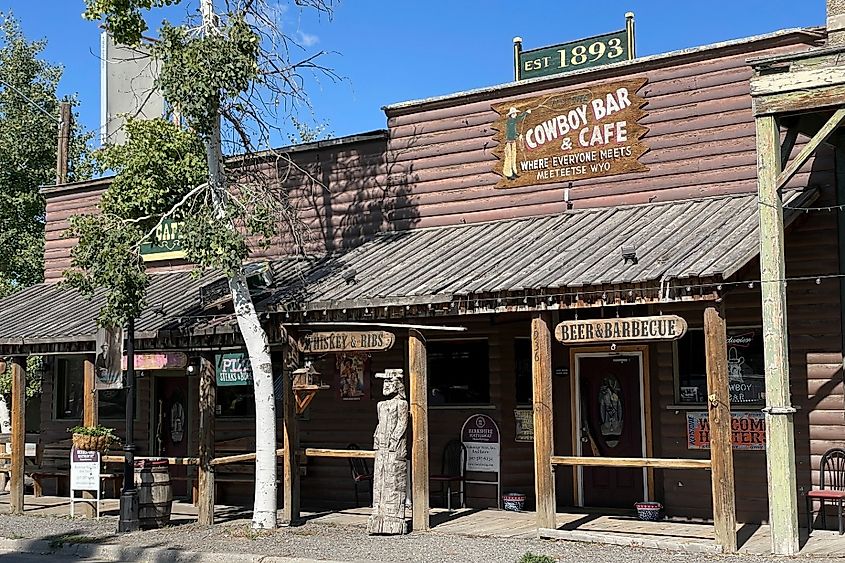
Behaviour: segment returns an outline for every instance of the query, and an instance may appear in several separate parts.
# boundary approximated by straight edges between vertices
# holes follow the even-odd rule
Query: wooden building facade
[[[300,504],[310,508],[341,508],[356,502],[348,458],[309,455],[307,450],[370,450],[380,392],[373,374],[391,367],[414,373],[414,325],[466,329],[460,332],[425,330],[426,396],[411,398],[427,417],[427,472],[440,474],[443,450],[472,415],[487,414],[500,428],[501,492],[525,493],[529,510],[549,501],[548,486],[537,499],[538,480],[552,479],[552,507],[630,508],[637,501],[658,500],[670,517],[713,518],[708,413],[710,407],[705,310],[722,311],[726,322],[724,360],[734,418],[721,424],[730,427],[737,520],[754,523],[767,520],[765,400],[757,187],[757,156],[748,59],[805,52],[825,41],[824,29],[799,29],[387,107],[388,130],[294,147],[287,153],[306,174],[272,170],[311,228],[308,257],[292,256],[290,240],[254,259],[266,262],[273,281],[257,299],[273,335],[345,330],[360,322],[397,335],[393,349],[360,355],[312,354],[311,361],[330,389],[319,392],[298,419]],[[819,458],[828,448],[844,446],[842,270],[842,177],[830,149],[823,146],[784,185],[790,386],[794,406],[798,493],[817,485]],[[45,443],[60,442],[64,430],[80,417],[85,365],[93,351],[95,307],[56,288],[74,241],[60,238],[70,215],[94,211],[107,179],[47,189],[46,283],[0,302],[0,351],[7,356],[46,352],[53,359],[42,399],[41,432]],[[213,273],[186,282],[189,265],[171,260],[155,263],[149,315],[139,321],[139,349],[211,356],[240,348],[226,304],[200,297],[216,280]],[[202,433],[199,423],[200,380],[181,371],[148,373],[140,380],[136,430],[140,454],[196,458]],[[656,318],[671,315],[685,319],[688,329],[680,339],[623,335],[583,344],[550,340],[548,362],[536,344],[561,322]],[[254,424],[249,386],[220,386],[215,396],[214,439],[217,456],[250,453]],[[252,495],[248,464],[217,471],[217,503],[248,502]],[[181,393],[189,430],[183,444],[167,443],[167,406]],[[677,464],[600,467],[569,459],[589,457],[682,460]],[[466,504],[477,507],[499,506],[498,490],[489,484],[467,483]],[[341,378],[347,362],[365,375],[352,391]],[[197,467],[185,469],[183,494],[189,495],[197,480]],[[100,397],[100,420],[107,423],[109,399]],[[280,373],[285,339],[274,343]],[[550,370],[538,388],[538,362]],[[799,152],[807,141],[798,135],[790,151]],[[54,492],[65,491],[59,474]]]

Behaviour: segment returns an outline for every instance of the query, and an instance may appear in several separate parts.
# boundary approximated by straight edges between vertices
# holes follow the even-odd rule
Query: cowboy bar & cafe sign
[[[564,344],[573,344],[657,340],[675,340],[680,338],[687,332],[687,324],[684,318],[674,315],[662,315],[658,316],[564,321],[557,325],[555,332],[556,339]]]

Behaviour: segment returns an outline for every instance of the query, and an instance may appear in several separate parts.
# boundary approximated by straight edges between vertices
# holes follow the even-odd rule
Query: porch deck
[[[557,530],[541,530],[541,537],[564,540],[658,548],[699,553],[718,553],[720,548],[715,544],[712,524],[679,521],[644,522],[628,516],[588,513],[572,511],[556,514]],[[506,538],[533,538],[538,536],[534,512],[510,512],[492,509],[462,509],[449,512],[444,509],[434,508],[431,517],[433,533]],[[803,528],[801,555],[841,557],[845,554],[845,536],[839,536],[836,531],[815,530],[808,540]],[[758,555],[770,554],[770,531],[767,525],[740,524],[738,528],[738,544],[740,553]],[[322,512],[304,512],[301,517],[307,522],[364,527],[369,513],[368,507]],[[25,513],[29,515],[68,516],[70,500],[65,497],[34,497],[27,495],[25,501]],[[218,505],[215,509],[216,521],[222,523],[244,521],[250,517],[250,510],[242,507]],[[189,503],[173,502],[172,525],[190,524],[196,521],[196,508]],[[118,514],[118,499],[104,499],[102,503],[102,511],[105,518],[116,518]],[[3,492],[0,496],[0,514],[8,513],[9,495]]]

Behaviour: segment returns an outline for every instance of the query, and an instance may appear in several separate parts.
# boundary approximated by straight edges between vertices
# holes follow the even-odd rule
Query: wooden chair
[[[845,531],[845,525],[843,521],[843,504],[845,500],[845,449],[839,448],[834,448],[829,450],[822,456],[820,464],[820,488],[816,490],[809,490],[806,495],[808,519],[808,528],[811,533],[813,529],[813,500],[818,500],[820,504],[819,512],[821,516],[822,526],[826,527],[825,501],[832,501],[837,505],[838,515],[838,529],[841,536]]]
[[[458,482],[459,486],[458,493],[460,501],[460,508],[465,507],[465,480],[467,456],[466,448],[462,442],[456,438],[448,442],[445,447],[443,453],[441,467],[441,473],[430,476],[430,481],[439,482],[441,487],[441,497],[445,494],[447,510],[451,510],[451,502],[453,493],[452,488],[452,483]]]
[[[359,496],[359,485],[366,484],[369,490],[371,505],[373,497],[373,473],[370,471],[365,458],[349,458],[349,463],[355,489],[355,507],[360,507]],[[350,450],[357,450],[361,449],[359,445],[351,442],[346,448]]]

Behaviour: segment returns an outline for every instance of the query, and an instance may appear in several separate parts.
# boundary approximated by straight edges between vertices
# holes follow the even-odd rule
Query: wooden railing
[[[705,459],[647,458],[606,457],[551,456],[551,465],[578,466],[636,467],[667,469],[711,469],[711,460]]]

